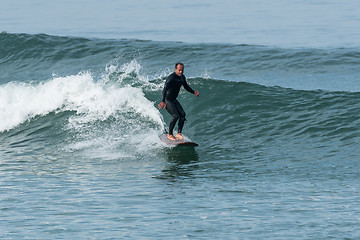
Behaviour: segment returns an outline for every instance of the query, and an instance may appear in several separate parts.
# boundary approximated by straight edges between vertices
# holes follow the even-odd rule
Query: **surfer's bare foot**
[[[177,133],[176,138],[180,140],[184,140],[184,138],[181,133]]]
[[[174,140],[176,141],[177,140],[174,135],[170,134],[169,133],[167,137],[169,138],[167,139]]]

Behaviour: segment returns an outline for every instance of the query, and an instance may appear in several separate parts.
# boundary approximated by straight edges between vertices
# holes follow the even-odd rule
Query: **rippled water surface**
[[[180,4],[157,1],[150,3],[125,1],[121,2],[69,1],[55,3],[39,1],[5,1],[0,12],[0,72],[0,239],[314,239],[359,239],[359,142],[360,89],[358,85],[360,53],[357,37],[359,4],[354,1],[282,1],[198,2],[185,1]],[[185,62],[185,75],[190,86],[201,93],[199,99],[183,90],[178,97],[187,114],[183,134],[200,145],[196,148],[171,148],[160,141],[159,136],[168,125],[170,118],[166,111],[157,109],[165,79],[173,70],[173,64],[179,61]]]

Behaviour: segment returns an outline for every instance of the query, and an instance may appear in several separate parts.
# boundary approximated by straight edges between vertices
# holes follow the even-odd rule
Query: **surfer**
[[[181,105],[177,99],[181,86],[183,86],[189,92],[196,95],[198,98],[199,92],[194,90],[186,83],[186,78],[183,74],[184,70],[184,64],[179,62],[175,64],[175,72],[169,75],[166,80],[162,93],[162,102],[158,105],[159,109],[165,108],[169,113],[172,117],[169,125],[169,129],[168,138],[171,140],[184,139],[181,133],[185,120],[185,113]],[[178,121],[178,132],[175,138],[173,134],[173,130],[177,121]]]

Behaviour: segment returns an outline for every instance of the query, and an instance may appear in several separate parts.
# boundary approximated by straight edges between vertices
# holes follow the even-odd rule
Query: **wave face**
[[[201,91],[201,97],[197,100],[183,93],[180,98],[190,115],[187,125],[188,132],[198,137],[219,139],[212,144],[221,145],[225,140],[236,152],[238,143],[267,143],[280,142],[297,146],[299,142],[315,142],[319,143],[337,141],[343,145],[351,144],[358,136],[359,95],[353,82],[357,80],[359,60],[359,51],[355,49],[271,49],[261,46],[209,44],[193,44],[131,40],[109,40],[60,37],[43,35],[10,34],[2,33],[0,39],[2,48],[0,98],[0,130],[4,137],[24,131],[29,131],[40,122],[50,126],[59,126],[58,130],[64,138],[61,142],[71,135],[72,131],[80,131],[84,140],[72,139],[76,149],[101,142],[93,138],[100,133],[108,139],[117,139],[121,136],[133,136],[133,139],[143,139],[138,135],[147,132],[149,138],[160,133],[168,121],[167,113],[158,111],[155,106],[159,101],[164,80],[173,67],[167,63],[177,62],[179,56],[186,65],[186,74],[191,85]],[[159,144],[158,139],[152,138],[152,144]],[[131,137],[122,140],[130,143]],[[103,142],[104,146],[115,145]],[[317,88],[325,84],[323,89]]]

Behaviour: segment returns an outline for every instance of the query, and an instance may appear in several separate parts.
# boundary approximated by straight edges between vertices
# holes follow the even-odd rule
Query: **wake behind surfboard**
[[[172,140],[168,139],[167,135],[169,134],[162,134],[161,136],[160,134],[160,139],[168,145],[180,146],[184,146],[197,147],[198,145],[197,143],[184,140]]]

